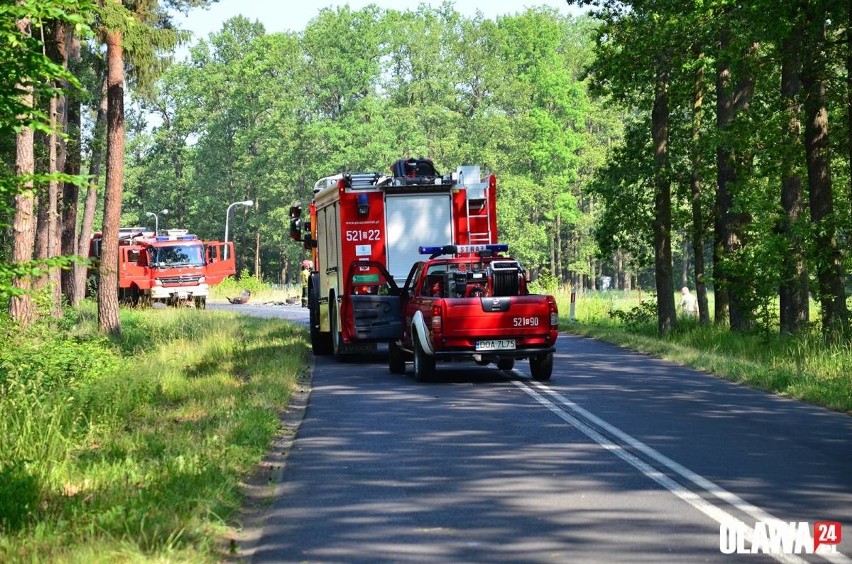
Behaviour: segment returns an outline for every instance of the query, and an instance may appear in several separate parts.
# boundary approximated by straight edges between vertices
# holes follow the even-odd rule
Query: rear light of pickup
[[[442,320],[443,300],[439,299],[434,302],[432,307],[431,326],[434,338],[441,335],[443,329],[442,324]]]
[[[549,309],[550,327],[549,336],[549,340],[552,344],[555,342],[558,334],[558,328],[559,318],[557,305],[554,296],[547,296],[547,301]]]

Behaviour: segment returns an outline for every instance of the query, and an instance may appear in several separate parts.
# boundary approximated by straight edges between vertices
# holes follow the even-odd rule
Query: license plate
[[[509,350],[514,350],[516,346],[514,339],[500,339],[498,340],[489,340],[477,341],[475,345],[476,351]]]

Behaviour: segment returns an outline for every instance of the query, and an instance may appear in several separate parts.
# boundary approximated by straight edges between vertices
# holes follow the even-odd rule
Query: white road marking
[[[770,514],[681,465],[640,441],[603,420],[547,386],[535,381],[513,379],[512,383],[562,419],[615,455],[631,465],[684,501],[721,524],[743,523],[742,521],[670,478],[654,467],[636,456],[617,443],[609,439],[593,428],[590,424],[594,425],[613,436],[626,445],[640,452],[678,475],[757,521],[768,522],[783,522]],[[817,555],[837,564],[852,562],[849,558],[840,552],[821,553]],[[788,563],[801,563],[806,561],[794,555],[770,554],[778,561]],[[752,542],[752,527],[743,524],[746,532],[746,540]],[[533,387],[555,399],[561,406],[536,391]]]

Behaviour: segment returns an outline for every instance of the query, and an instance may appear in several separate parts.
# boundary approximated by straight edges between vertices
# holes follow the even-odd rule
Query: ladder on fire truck
[[[481,182],[480,166],[460,166],[457,170],[458,184],[466,188],[466,211],[468,244],[487,244],[492,243],[491,218],[491,206],[488,200],[489,190],[488,182]]]

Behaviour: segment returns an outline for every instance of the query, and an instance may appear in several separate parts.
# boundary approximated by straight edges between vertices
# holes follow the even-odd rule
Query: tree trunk
[[[26,263],[32,260],[35,240],[34,201],[33,183],[30,179],[20,187],[20,191],[15,196],[15,213],[13,227],[13,246],[12,263],[17,264]],[[30,294],[31,280],[29,276],[13,277],[12,284],[13,290],[19,293],[10,299],[10,315],[15,322],[25,326],[31,324],[34,319],[34,313]],[[34,171],[34,134],[32,128],[24,127],[16,134],[16,150],[15,173],[18,177],[32,175]],[[32,86],[19,86],[23,104],[29,107],[33,105]],[[30,35],[30,24],[28,20],[18,20],[17,25],[18,31],[23,35]]]
[[[692,239],[694,272],[696,295],[699,311],[699,323],[703,326],[709,325],[710,321],[705,275],[704,252],[704,238],[705,232],[701,196],[701,149],[700,144],[701,116],[704,94],[704,74],[703,69],[700,65],[696,73],[693,94],[693,101],[691,143],[691,173],[690,178],[692,225]],[[698,59],[703,61],[703,55],[699,55]]]
[[[727,35],[723,31],[720,43],[721,55],[718,64],[716,87],[717,95],[717,128],[723,139],[717,149],[717,212],[718,240],[721,244],[722,258],[716,266],[720,271],[716,273],[722,290],[726,292],[730,326],[736,330],[748,330],[753,327],[755,319],[753,303],[754,299],[753,281],[743,272],[742,265],[737,264],[740,254],[746,244],[743,233],[751,218],[746,213],[734,211],[735,191],[740,180],[738,168],[739,157],[733,140],[724,138],[737,113],[748,105],[754,86],[753,78],[746,78],[732,88],[729,57],[726,53],[729,47]],[[717,323],[719,312],[717,308]]]
[[[661,335],[668,332],[676,325],[676,315],[674,293],[671,236],[672,212],[671,205],[671,188],[669,174],[668,141],[668,122],[669,118],[668,97],[669,80],[668,61],[662,58],[658,62],[654,101],[652,113],[652,135],[654,150],[655,174],[655,216],[653,224],[655,260],[655,277],[657,296],[658,331]]]
[[[48,259],[50,242],[49,230],[50,220],[50,190],[40,183],[35,185],[36,193],[36,224],[34,258],[38,260]],[[36,146],[52,148],[53,144],[52,136],[47,136],[44,132],[40,131],[35,134],[34,142]],[[46,165],[43,158],[37,159],[35,163],[36,168],[42,173],[46,172],[52,165],[52,159],[49,150],[48,159]],[[33,280],[34,289],[43,289],[47,282],[46,277],[42,275]],[[50,118],[53,114],[53,110],[51,106],[47,111]]]
[[[61,255],[70,256],[78,254],[77,233],[77,227],[79,188],[75,183],[67,183],[63,184],[62,199],[62,212]],[[81,169],[81,101],[75,96],[68,96],[67,127],[68,140],[66,150],[67,156],[65,164],[65,173],[70,175],[79,176]],[[61,271],[61,286],[63,295],[69,304],[76,305],[75,270],[72,268]],[[80,57],[80,39],[72,36],[69,45],[69,61],[79,62]]]
[[[78,247],[76,236],[77,228],[79,189],[75,183],[66,181],[63,185],[62,196],[62,210],[61,255],[66,256],[76,255]],[[80,113],[81,103],[77,98],[69,100],[68,115],[68,155],[65,166],[65,174],[79,176],[81,171],[81,117]],[[61,272],[61,283],[62,293],[66,301],[70,304],[75,304],[75,278],[73,269],[66,269]]]
[[[827,15],[818,9],[810,14],[803,57],[803,66],[801,78],[804,95],[805,141],[808,178],[810,215],[814,228],[814,259],[817,275],[823,334],[830,339],[837,339],[845,333],[847,320],[841,258],[836,235],[836,215],[833,210],[832,180],[831,176],[828,114],[826,106],[826,70],[822,52],[826,46],[824,23]]]
[[[786,241],[787,250],[782,254],[781,279],[779,290],[780,320],[780,331],[786,333],[799,333],[805,328],[809,318],[809,293],[805,243],[802,233],[801,217],[804,210],[802,180],[798,171],[796,154],[801,145],[801,129],[799,95],[801,89],[800,74],[801,65],[800,54],[802,29],[798,25],[782,44],[781,93],[786,115],[782,137],[786,148],[792,149],[793,154],[786,155],[782,158],[781,201],[783,212],[779,225],[779,232]]]
[[[258,229],[255,236],[255,250],[254,273],[255,277],[259,280],[261,279],[260,258],[260,233]]]
[[[849,170],[850,170],[848,192],[850,207],[850,211],[852,211],[852,0],[847,0],[847,7],[846,45],[847,53],[846,65],[847,75],[847,155]]]
[[[65,141],[61,134],[67,130],[67,97],[64,93],[68,85],[66,80],[55,85],[63,89],[51,101],[53,131],[51,135],[50,151],[51,155],[50,173],[54,174],[65,171],[67,149]],[[49,184],[50,212],[49,220],[48,255],[52,258],[61,256],[62,225],[60,183],[59,179],[52,179]],[[68,29],[65,24],[57,23],[54,27],[52,39],[52,51],[51,58],[57,64],[67,69],[68,55]],[[51,297],[51,315],[57,319],[62,316],[61,269],[56,265],[47,271]]]
[[[556,278],[560,283],[564,283],[563,274],[563,260],[561,230],[561,217],[558,212],[556,216],[555,233],[556,261],[556,273],[555,271]]]
[[[84,206],[83,217],[81,223],[77,254],[81,256],[88,256],[90,240],[93,232],[94,218],[97,206],[98,186],[104,152],[104,144],[106,129],[107,100],[106,91],[107,83],[104,79],[103,92],[96,117],[92,145],[92,153],[89,168],[90,179]],[[87,266],[74,264],[74,271],[75,282],[74,286],[75,292],[72,304],[75,305],[84,299],[87,285]]]
[[[725,254],[723,241],[725,236],[725,226],[722,220],[719,199],[720,195],[717,187],[716,200],[713,210],[714,216],[713,247],[713,258],[714,325],[723,325],[727,324],[729,316],[728,282],[722,263]]]
[[[100,331],[114,335],[119,334],[121,330],[118,312],[118,275],[117,277],[119,227],[122,197],[124,138],[124,110],[123,106],[124,86],[122,31],[108,31],[106,36],[107,48],[107,97],[108,101],[107,120],[107,139],[106,184],[104,204],[103,235],[98,293],[98,320]]]

